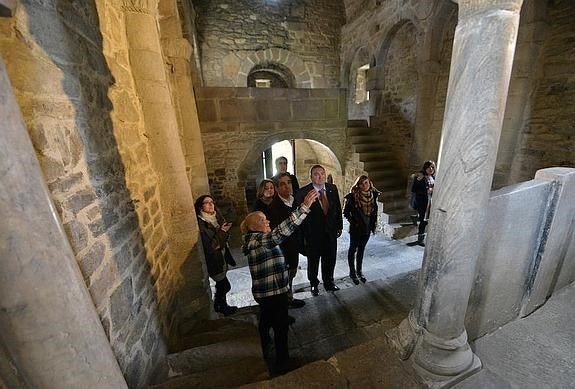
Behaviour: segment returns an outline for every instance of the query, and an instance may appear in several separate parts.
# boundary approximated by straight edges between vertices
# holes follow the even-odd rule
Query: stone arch
[[[415,26],[409,19],[402,19],[390,28],[385,37],[378,50],[375,56],[375,62],[380,66],[385,66],[385,60],[387,56],[390,47],[399,30],[403,27],[408,24]]]
[[[324,134],[313,129],[302,129],[304,130],[287,131],[283,131],[275,133],[260,139],[256,142],[250,148],[244,155],[236,171],[237,181],[236,188],[246,188],[253,187],[256,182],[250,181],[254,178],[252,173],[255,161],[259,159],[263,151],[278,142],[289,139],[303,139],[315,141],[320,143],[330,151],[335,159],[338,171],[342,176],[345,168],[343,161],[344,161],[346,146],[338,143],[336,138],[330,139],[328,132]],[[235,207],[237,216],[242,217],[248,212],[249,208],[244,192],[241,197],[236,197],[234,207]]]
[[[247,78],[250,71],[255,66],[270,63],[275,63],[288,68],[295,78],[295,87],[300,88],[311,88],[315,87],[312,77],[308,68],[301,58],[296,54],[290,51],[279,48],[271,48],[269,49],[253,52],[246,57],[241,64],[235,82],[235,87],[245,87],[247,84]]]
[[[359,67],[368,64],[371,68],[375,63],[375,59],[373,55],[371,55],[367,47],[363,46],[356,49],[347,66],[345,71],[346,77],[343,82],[347,86],[348,92],[347,96],[348,104],[348,119],[367,119],[372,113],[372,104],[366,100],[360,103],[357,102],[357,93],[358,71]],[[365,72],[364,84],[366,87],[367,81],[367,72]]]
[[[253,66],[248,74],[246,87],[255,87],[255,79],[259,77],[270,80],[272,88],[294,88],[296,85],[295,77],[289,68],[283,65],[273,62],[267,62]]]

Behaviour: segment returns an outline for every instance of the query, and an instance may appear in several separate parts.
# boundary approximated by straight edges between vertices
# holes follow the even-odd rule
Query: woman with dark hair
[[[371,233],[375,233],[377,218],[377,198],[380,192],[375,188],[367,176],[361,175],[356,180],[350,191],[345,197],[344,216],[349,222],[350,244],[348,252],[348,261],[350,272],[350,277],[355,285],[359,284],[358,278],[365,283],[366,279],[362,272],[362,267],[364,251]]]
[[[195,207],[204,253],[206,266],[210,277],[215,281],[215,285],[214,310],[227,316],[236,312],[239,308],[227,305],[226,295],[231,290],[231,286],[226,274],[229,265],[235,267],[236,263],[231,253],[228,245],[229,233],[232,223],[225,222],[224,218],[216,211],[215,202],[211,195],[201,195],[195,202]]]
[[[415,199],[414,209],[416,209],[418,213],[418,219],[419,223],[418,232],[418,239],[416,243],[421,246],[425,246],[424,242],[425,236],[425,229],[428,222],[429,212],[434,185],[434,178],[436,166],[434,162],[429,160],[424,163],[422,169],[414,177],[411,191]]]
[[[257,199],[255,203],[252,211],[255,212],[259,211],[264,213],[269,220],[270,218],[270,210],[273,201],[276,194],[274,182],[269,179],[265,179],[260,182],[257,191]]]

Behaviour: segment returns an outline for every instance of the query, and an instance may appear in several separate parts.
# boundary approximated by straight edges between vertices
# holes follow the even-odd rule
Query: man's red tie
[[[324,213],[324,215],[327,215],[329,210],[329,203],[325,193],[325,189],[321,189],[323,190],[320,190],[320,196],[319,198],[322,209]]]

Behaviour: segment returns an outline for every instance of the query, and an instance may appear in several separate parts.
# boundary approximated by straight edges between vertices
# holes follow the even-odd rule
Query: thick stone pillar
[[[468,345],[464,321],[469,297],[473,284],[486,207],[488,202],[505,107],[519,22],[519,16],[522,0],[459,0],[458,26],[455,33],[445,114],[442,133],[439,164],[426,249],[420,278],[417,303],[408,320],[402,326],[410,325],[413,336],[402,343],[407,355],[413,349],[412,363],[430,387],[450,384],[479,369],[481,364]]]
[[[125,382],[93,304],[44,182],[43,176],[11,89],[3,62],[0,60],[0,164],[0,296],[0,365],[5,365],[4,357],[9,359],[10,370],[8,377],[2,377],[8,386],[38,388],[126,388]]]

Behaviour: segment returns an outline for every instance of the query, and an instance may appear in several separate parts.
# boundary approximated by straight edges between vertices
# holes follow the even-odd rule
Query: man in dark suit
[[[325,169],[320,165],[314,165],[310,170],[311,183],[301,188],[295,195],[294,206],[299,205],[309,191],[314,190],[318,191],[318,199],[312,204],[310,213],[300,228],[302,254],[306,255],[308,259],[308,278],[310,282],[312,294],[316,297],[319,293],[319,284],[318,275],[319,265],[321,259],[322,280],[326,291],[335,291],[340,289],[334,283],[334,272],[336,261],[337,239],[341,234],[343,227],[342,210],[338,191],[335,185],[327,183]]]

